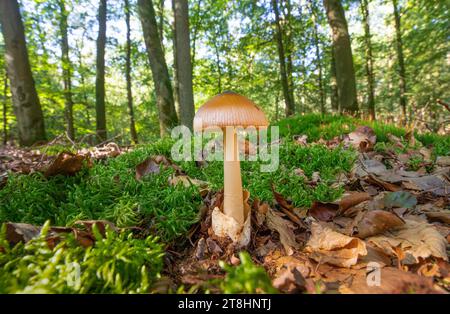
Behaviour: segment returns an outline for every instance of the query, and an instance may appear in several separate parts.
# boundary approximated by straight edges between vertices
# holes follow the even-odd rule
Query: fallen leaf
[[[355,206],[366,200],[370,199],[370,195],[365,192],[356,192],[344,195],[341,200],[334,202],[324,202],[314,201],[311,208],[308,213],[311,216],[319,220],[324,221],[331,221],[337,214],[341,214],[351,207]]]
[[[340,213],[344,213],[345,211],[351,207],[355,206],[371,198],[370,194],[366,192],[353,192],[355,193],[351,193],[344,196],[339,203],[339,209]]]
[[[281,271],[272,282],[273,286],[278,290],[282,292],[291,294],[296,293],[300,293],[308,290],[307,286],[307,282],[298,269],[294,267],[289,267]],[[314,283],[310,283],[310,290],[314,287]]]
[[[414,208],[414,207],[417,203],[417,199],[415,196],[408,192],[404,191],[397,191],[395,192],[389,193],[384,196],[384,203],[385,207],[390,208],[399,207],[410,208]]]
[[[365,213],[362,219],[358,223],[356,227],[358,232],[354,235],[360,238],[364,238],[382,233],[387,230],[400,227],[405,223],[396,215],[390,212],[382,210],[372,210]]]
[[[289,220],[284,219],[273,210],[269,209],[266,214],[266,223],[269,229],[278,232],[280,236],[280,240],[284,247],[287,252],[290,246],[297,249],[301,246],[296,242],[295,237],[293,230],[295,227]]]
[[[75,174],[82,169],[84,164],[91,166],[89,158],[87,155],[74,154],[70,152],[61,152],[57,157],[50,165],[44,173],[46,177],[54,176],[59,174],[63,175],[70,176]]]
[[[427,217],[430,222],[439,221],[446,223],[446,224],[450,224],[450,211],[446,210],[448,211],[427,212],[425,213]]]
[[[181,183],[183,186],[188,187],[192,185],[197,186],[201,188],[204,188],[208,186],[208,182],[196,179],[190,178],[190,177],[186,175],[182,175],[176,176],[177,175],[172,175],[169,179],[169,184],[173,186],[175,186]]]
[[[160,171],[161,164],[164,168],[171,167],[176,170],[176,174],[182,174],[181,168],[170,161],[166,157],[162,155],[158,155],[149,157],[142,162],[136,166],[136,174],[135,176],[137,180],[141,180],[141,178],[149,174],[158,174]]]
[[[392,267],[385,267],[374,271],[379,273],[379,284],[375,281],[371,283],[371,278],[377,276],[376,272],[372,274],[367,274],[364,272],[358,272],[354,277],[350,284],[345,284],[338,289],[341,293],[364,294],[399,294],[414,293],[418,294],[429,293],[439,293],[439,291],[434,288],[432,279],[408,272],[403,271]]]
[[[336,215],[339,209],[339,204],[331,203],[326,203],[322,202],[314,201],[312,205],[310,210],[308,212],[309,215],[321,221],[331,221]]]
[[[293,138],[295,143],[302,146],[306,146],[307,144],[307,140],[308,136],[306,135],[295,135]]]
[[[360,239],[344,235],[334,231],[328,227],[315,222],[313,222],[311,226],[311,236],[308,242],[307,242],[305,250],[311,253],[310,257],[320,263],[327,263],[342,267],[349,267],[357,263],[358,258],[367,254],[365,243]]]
[[[374,130],[367,126],[360,126],[343,138],[344,139],[344,143],[348,143],[362,152],[366,152],[372,150],[376,142],[376,136]]]
[[[388,231],[380,235],[367,238],[366,240],[372,243],[390,255],[395,256],[394,247],[400,247],[407,255],[411,255],[414,261],[417,263],[420,257],[424,259],[433,256],[448,261],[448,257],[446,251],[447,240],[438,232],[434,226],[427,223],[409,219],[405,219],[405,223],[402,228]]]
[[[449,167],[450,165],[450,156],[438,156],[436,159],[436,164],[441,167]]]

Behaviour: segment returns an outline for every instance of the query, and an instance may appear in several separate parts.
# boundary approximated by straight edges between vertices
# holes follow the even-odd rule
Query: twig
[[[449,112],[450,110],[450,104],[447,103],[440,99],[437,99],[436,102],[441,105],[445,107]]]

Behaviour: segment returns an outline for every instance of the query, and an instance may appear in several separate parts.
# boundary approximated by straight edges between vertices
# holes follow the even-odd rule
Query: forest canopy
[[[147,1],[22,0],[18,1],[3,1],[0,9],[7,13],[17,4],[21,14],[3,15],[0,42],[0,79],[3,117],[1,121],[3,142],[18,142],[21,127],[15,112],[10,88],[15,82],[7,74],[8,47],[5,43],[21,34],[8,32],[8,19],[23,24],[25,44],[38,104],[35,115],[43,117],[44,125],[30,124],[25,129],[42,129],[27,144],[42,139],[50,139],[65,133],[70,139],[92,143],[111,138],[122,143],[145,141],[164,133],[161,129],[175,125],[179,121],[188,126],[195,109],[213,95],[230,90],[246,95],[262,107],[272,122],[287,115],[315,112],[329,113],[348,112],[392,122],[414,123],[429,131],[445,133],[448,122],[449,81],[448,21],[449,9],[445,1],[433,0],[292,1],[288,0],[237,1],[209,0],[186,1],[186,7],[175,8],[170,1],[159,0]]]

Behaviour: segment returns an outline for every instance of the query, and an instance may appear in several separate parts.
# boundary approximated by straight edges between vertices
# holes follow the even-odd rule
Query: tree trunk
[[[350,39],[344,10],[339,0],[324,0],[324,6],[326,10],[328,21],[333,33],[333,37],[334,53],[336,65],[336,73],[340,111],[353,114],[357,113],[358,109],[356,90],[356,84],[354,67],[353,63]]]
[[[162,42],[163,42],[164,36],[164,11],[165,1],[163,0],[159,0],[159,19],[158,24],[159,34],[161,41]],[[162,46],[164,52],[164,47],[162,44]]]
[[[318,85],[319,91],[320,107],[321,113],[324,114],[326,113],[325,104],[325,94],[323,84],[323,74],[322,63],[320,55],[320,44],[319,40],[318,29],[317,13],[313,0],[311,3],[311,11],[313,19],[314,26],[313,31],[314,42],[317,66],[319,71],[318,76]]]
[[[96,76],[96,125],[97,137],[100,142],[105,141],[107,138],[106,122],[105,101],[105,56],[106,34],[107,6],[107,0],[100,0],[100,4],[98,14],[99,29],[98,33],[97,44]]]
[[[372,53],[371,35],[370,30],[369,19],[368,0],[361,0],[362,21],[363,21],[365,36],[364,34],[365,50],[365,54],[366,60],[365,64],[367,80],[368,88],[368,110],[371,121],[376,119],[375,107],[374,86],[373,60]]]
[[[31,145],[46,138],[45,133],[44,118],[32,75],[26,45],[24,30],[17,0],[2,0],[0,3],[0,21],[5,44],[5,57],[15,115],[16,115],[19,134],[19,141],[21,145]]]
[[[181,124],[185,125],[192,130],[193,126],[193,120],[195,112],[193,94],[192,71],[190,48],[189,20],[188,5],[187,0],[173,0],[175,27],[175,38],[177,54],[176,53],[177,61],[177,72],[179,87],[179,99],[180,107],[179,111]]]
[[[65,110],[66,128],[67,136],[72,140],[74,140],[75,136],[74,128],[73,113],[72,84],[71,79],[71,64],[69,56],[68,29],[68,13],[65,6],[65,0],[59,0],[60,18],[59,24],[60,28],[61,42],[61,50],[62,70],[64,86]]]
[[[336,64],[334,54],[334,49],[332,44],[331,47],[331,53],[330,74],[331,78],[330,79],[331,91],[330,98],[332,110],[336,112],[340,111],[338,91],[337,85],[336,72]]]
[[[5,145],[7,144],[8,136],[7,117],[7,106],[8,96],[7,98],[8,84],[6,72],[6,68],[5,70],[4,80],[3,99],[3,113],[2,117],[3,123],[3,144]]]
[[[406,94],[406,75],[404,59],[403,50],[402,38],[401,31],[401,19],[399,10],[397,0],[393,0],[393,5],[395,22],[396,36],[396,45],[398,64],[399,85],[400,93],[400,105],[402,112],[403,119],[403,123],[406,124],[407,120],[407,116],[406,109],[407,105]]]
[[[135,125],[135,120],[133,106],[132,88],[131,75],[131,49],[130,26],[130,7],[129,0],[125,0],[125,9],[126,31],[126,73],[127,102],[129,111],[130,121],[130,128],[131,138],[135,145],[138,143],[138,138]]]
[[[294,114],[295,109],[294,105],[291,100],[290,96],[288,79],[286,70],[286,66],[285,55],[282,36],[282,31],[280,23],[280,17],[277,0],[272,0],[272,7],[275,14],[275,24],[276,28],[275,33],[277,43],[279,58],[280,68],[281,82],[286,106],[285,111],[286,116],[290,116],[290,115]]]
[[[215,48],[216,64],[218,74],[217,87],[219,95],[221,92],[222,94],[222,82],[221,84],[222,78],[222,73],[220,63],[220,58],[218,46],[216,41],[213,41],[214,47]]]
[[[171,25],[172,32],[173,54],[173,64],[172,68],[173,74],[173,92],[174,104],[177,114],[179,120],[180,118],[180,109],[179,90],[178,67],[178,56],[177,58],[178,51],[176,37],[177,37],[176,33],[175,18],[174,18]],[[172,1],[172,11],[175,12],[175,8],[174,7],[175,3]],[[163,51],[164,53],[164,48],[162,45]]]
[[[178,121],[174,103],[171,83],[166,62],[164,58],[161,41],[159,37],[152,0],[138,0],[138,10],[143,30],[146,47],[153,77],[159,114],[160,128],[161,136],[166,135],[172,127],[176,126]]]
[[[288,78],[289,94],[291,103],[295,113],[295,99],[294,94],[295,86],[293,78],[293,53],[294,49],[293,45],[292,36],[293,30],[292,32],[291,17],[291,4],[290,0],[285,0],[286,10],[286,14],[285,18],[287,26],[286,36],[287,58],[287,64],[286,69]]]

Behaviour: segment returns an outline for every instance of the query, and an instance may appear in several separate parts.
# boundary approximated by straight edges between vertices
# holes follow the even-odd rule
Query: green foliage
[[[163,265],[163,252],[157,238],[135,239],[131,233],[124,232],[117,234],[106,227],[106,237],[102,237],[95,224],[93,228],[96,239],[94,246],[87,248],[83,248],[76,242],[71,234],[60,242],[53,248],[49,247],[46,238],[50,224],[46,222],[41,231],[40,236],[24,244],[20,243],[11,248],[5,237],[6,233],[6,225],[3,224],[0,236],[0,293],[148,293],[151,286],[158,277]]]
[[[241,263],[237,266],[231,266],[220,260],[220,265],[227,273],[224,279],[220,283],[221,292],[229,294],[236,293],[277,293],[277,290],[272,286],[271,282],[264,269],[264,268],[254,265],[249,254],[246,252],[240,252],[239,256]]]
[[[153,231],[166,241],[170,241],[186,232],[191,225],[197,221],[197,214],[201,199],[197,187],[172,186],[168,184],[170,176],[174,173],[173,169],[162,169],[159,174],[150,174],[139,181],[135,179],[135,166],[149,156],[163,154],[170,157],[171,140],[166,138],[151,145],[141,145],[133,151],[115,158],[108,159],[105,163],[97,163],[90,169],[86,169],[73,177],[51,177],[47,179],[40,174],[26,175],[11,175],[5,188],[0,190],[0,222],[9,221],[41,224],[48,220],[57,225],[69,225],[79,219],[107,219],[122,227],[142,224]]]

